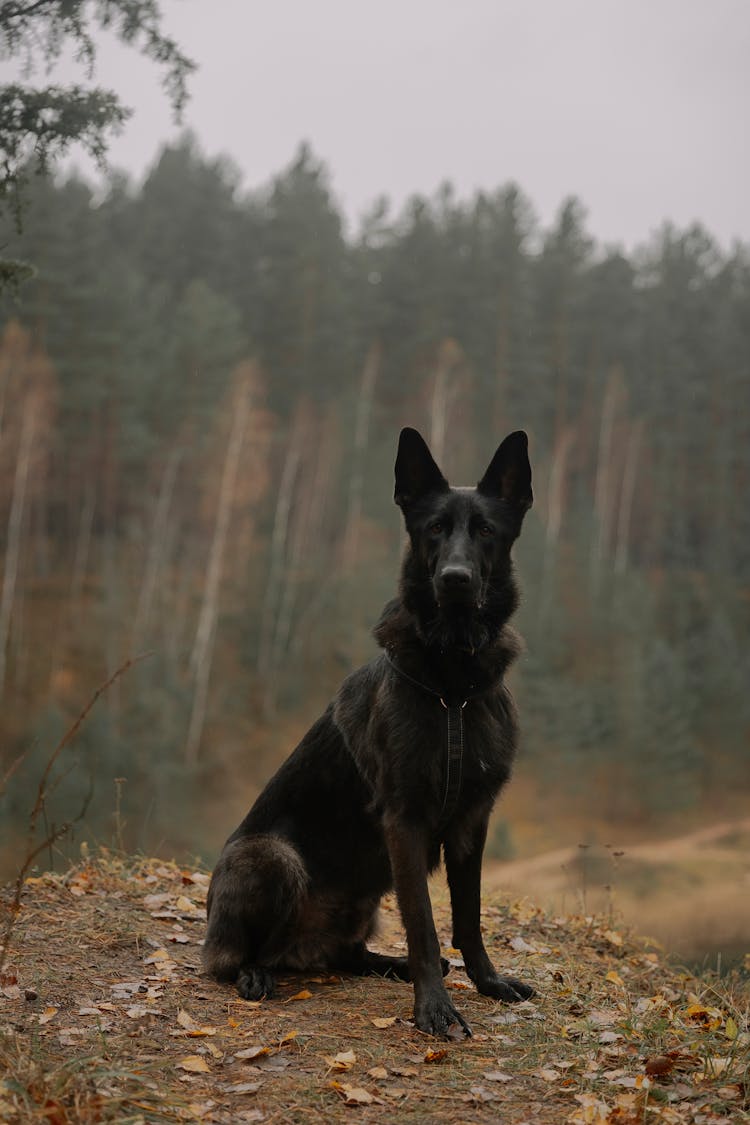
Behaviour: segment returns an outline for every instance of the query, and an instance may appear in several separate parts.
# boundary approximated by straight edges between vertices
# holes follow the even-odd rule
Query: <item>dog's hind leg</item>
[[[335,968],[359,976],[376,975],[404,981],[410,981],[408,958],[384,955],[369,950],[363,941],[342,948],[335,959]]]
[[[235,982],[240,995],[247,999],[258,999],[273,994],[274,982],[270,969],[283,960],[284,952],[293,941],[308,883],[308,876],[304,863],[296,849],[282,838],[270,835],[259,835],[236,838],[226,846],[213,873],[207,902],[208,928],[203,953],[204,964],[207,971],[218,980]]]
[[[369,950],[363,942],[344,949],[336,960],[336,967],[344,971],[360,976],[373,975],[408,982],[412,980],[407,957],[385,955]],[[449,961],[441,957],[441,969],[444,976],[450,971]]]

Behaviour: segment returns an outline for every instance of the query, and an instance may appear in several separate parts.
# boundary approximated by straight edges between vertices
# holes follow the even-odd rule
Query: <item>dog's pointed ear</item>
[[[430,493],[449,490],[448,483],[434,460],[426,443],[417,430],[408,427],[401,430],[395,466],[395,502],[404,510],[417,499]]]
[[[528,440],[525,431],[516,431],[507,436],[497,450],[487,470],[477,486],[478,491],[484,495],[509,501],[525,512],[532,505],[531,469],[528,457]]]

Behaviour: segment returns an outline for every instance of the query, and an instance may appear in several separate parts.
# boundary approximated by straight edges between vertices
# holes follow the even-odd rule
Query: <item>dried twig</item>
[[[128,670],[151,654],[145,653],[127,660],[97,689],[72,725],[65,732],[49,756],[39,782],[35,801],[29,816],[27,837],[24,857],[13,885],[13,894],[7,907],[8,916],[0,942],[0,973],[6,963],[12,936],[20,909],[23,888],[29,871],[38,855],[58,841],[78,822],[85,816],[93,793],[93,786],[91,785],[79,811],[74,817],[60,825],[47,830],[42,841],[35,845],[34,840],[40,816],[44,813],[46,800],[54,786],[50,784],[50,775],[63,750],[72,742],[99,698]],[[3,779],[4,784],[22,761],[21,755],[11,766]]]
[[[3,775],[0,779],[0,796],[4,793],[11,779],[24,760],[25,756],[22,752],[16,758],[9,766]]]

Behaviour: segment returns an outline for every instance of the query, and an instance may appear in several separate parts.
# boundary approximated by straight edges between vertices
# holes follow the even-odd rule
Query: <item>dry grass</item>
[[[624,847],[600,846],[559,848],[529,858],[485,867],[485,884],[490,888],[502,888],[517,893],[521,888],[539,904],[556,911],[576,910],[606,912],[614,905],[624,920],[685,958],[698,961],[705,955],[741,955],[750,949],[750,817],[702,827],[668,839],[627,843]]]
[[[523,901],[488,900],[484,920],[487,942],[498,965],[536,984],[536,1001],[510,1008],[476,995],[458,964],[447,980],[475,1032],[472,1041],[442,1044],[422,1035],[411,1024],[412,989],[407,985],[375,979],[286,977],[278,999],[253,1005],[205,978],[199,969],[207,876],[155,860],[123,858],[104,853],[59,876],[46,874],[28,881],[0,997],[0,1121],[58,1124],[177,1121],[299,1123],[351,1120],[414,1123],[427,1121],[613,1125],[750,1122],[748,987],[739,975],[724,982],[691,978],[665,963],[658,951],[625,933],[608,918],[552,917]],[[402,949],[405,941],[393,903],[386,903],[381,948]],[[440,937],[449,942],[448,911],[440,881],[433,892]]]

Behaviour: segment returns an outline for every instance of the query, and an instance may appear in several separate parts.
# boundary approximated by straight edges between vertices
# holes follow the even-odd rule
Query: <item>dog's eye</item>
[[[430,533],[435,534],[440,534],[443,530],[444,524],[440,521],[434,521],[429,527]]]
[[[493,528],[488,524],[484,524],[479,527],[479,533],[481,536],[486,538],[492,536],[493,532]]]

